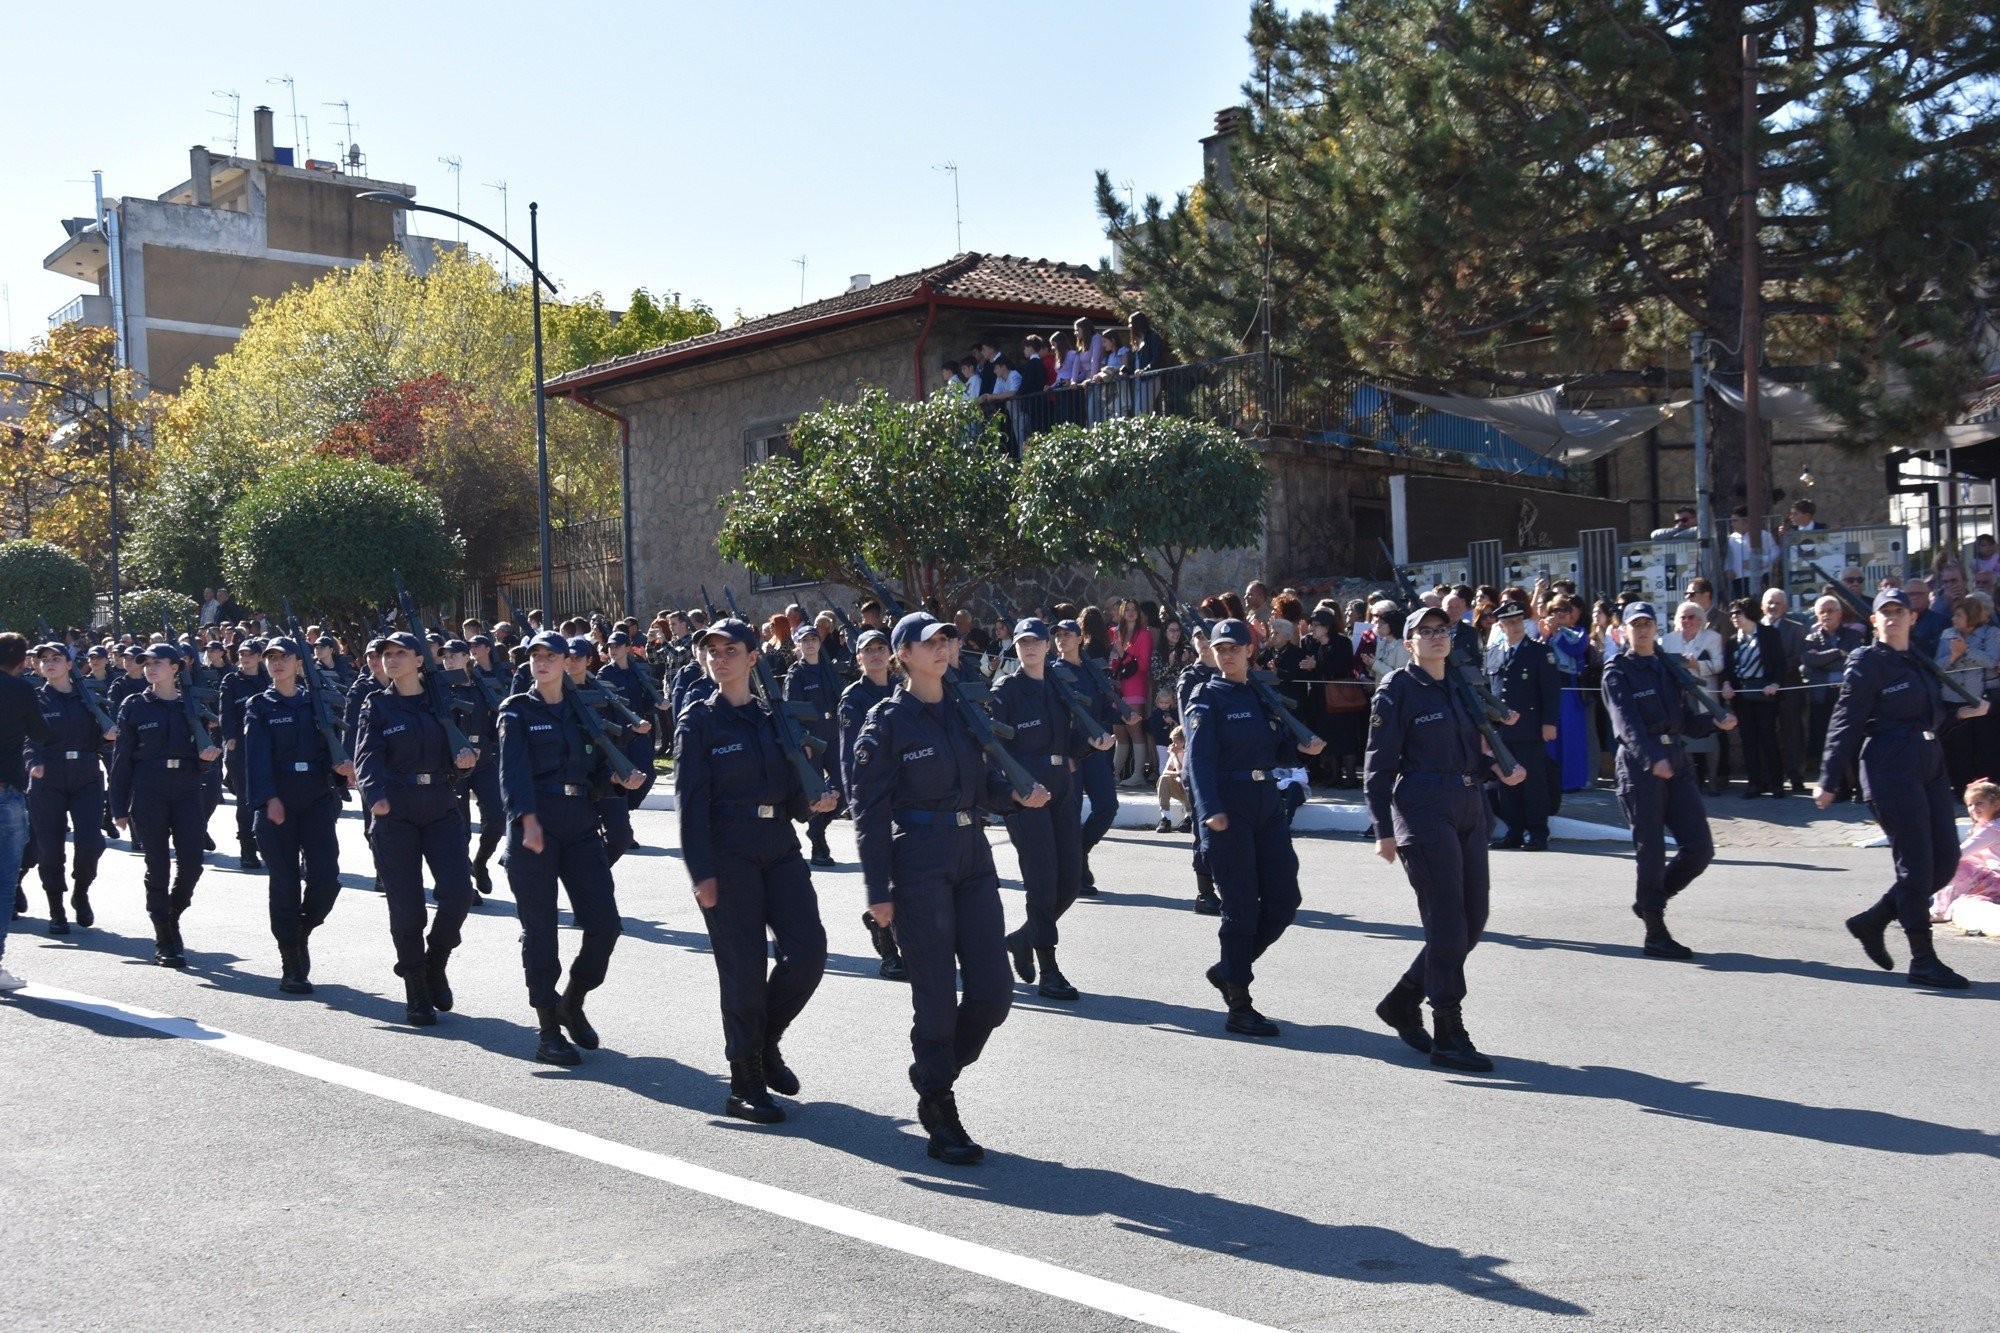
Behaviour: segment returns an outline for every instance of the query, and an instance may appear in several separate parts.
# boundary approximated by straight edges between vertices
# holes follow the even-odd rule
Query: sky
[[[85,285],[40,267],[65,236],[60,220],[92,212],[91,171],[102,170],[106,195],[158,196],[186,180],[189,146],[228,151],[230,92],[240,94],[239,153],[253,154],[252,107],[274,108],[278,142],[333,160],[350,137],[363,148],[369,177],[416,186],[418,201],[458,210],[501,230],[504,181],[507,230],[525,251],[529,201],[539,201],[544,267],[569,296],[601,291],[616,309],[636,286],[706,302],[727,322],[799,303],[840,293],[855,273],[880,279],[938,263],[961,248],[1092,263],[1109,252],[1093,202],[1097,168],[1136,195],[1172,196],[1200,178],[1200,145],[1218,109],[1242,101],[1248,0],[1194,0],[959,8],[884,0],[566,5],[428,0],[421,4],[99,0],[83,10],[45,0],[9,5],[7,78],[0,80],[0,315],[0,342],[23,348]],[[963,242],[956,238],[950,163],[956,163]],[[450,237],[449,220],[420,216],[416,229]]]

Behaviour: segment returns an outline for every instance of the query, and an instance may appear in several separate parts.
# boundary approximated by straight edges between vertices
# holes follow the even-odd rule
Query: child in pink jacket
[[[1962,845],[1958,868],[1952,882],[1933,896],[1930,915],[1934,921],[1954,923],[1963,929],[2000,938],[2000,785],[1983,779],[1968,785],[1964,797],[1973,825]]]

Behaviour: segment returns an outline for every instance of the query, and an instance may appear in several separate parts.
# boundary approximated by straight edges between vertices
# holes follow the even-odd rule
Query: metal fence
[[[601,612],[609,615],[624,612],[623,557],[623,528],[620,518],[610,518],[567,523],[552,530],[551,547],[553,606],[543,607],[539,566],[510,571],[469,585],[464,596],[467,607],[479,607],[484,616],[507,619],[503,592],[524,611],[541,607],[545,623],[552,625],[563,618]]]
[[[1053,427],[1157,413],[1205,421],[1245,434],[1285,433],[1325,447],[1368,450],[1460,463],[1514,475],[1565,481],[1568,470],[1487,424],[1406,402],[1379,385],[1354,377],[1313,376],[1285,358],[1243,355],[1162,369],[1080,386],[1057,388],[1008,400],[1004,407],[1016,446]]]

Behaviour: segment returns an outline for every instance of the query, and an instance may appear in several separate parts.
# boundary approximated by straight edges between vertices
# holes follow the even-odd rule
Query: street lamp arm
[[[367,191],[354,196],[360,200],[382,202],[405,210],[425,212],[444,217],[475,228],[502,246],[523,263],[534,277],[547,287],[551,295],[558,292],[557,286],[534,263],[529,256],[503,236],[477,220],[453,211],[415,202],[407,196],[391,191]]]
[[[57,383],[12,372],[0,371],[0,381],[18,384],[29,387],[55,391],[70,403],[86,406],[101,413],[109,425],[116,429],[119,423],[107,408],[74,388]]]

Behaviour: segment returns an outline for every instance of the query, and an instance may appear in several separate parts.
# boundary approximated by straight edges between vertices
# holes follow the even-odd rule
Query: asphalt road
[[[343,825],[350,887],[314,943],[316,996],[279,997],[261,878],[211,864],[184,925],[193,967],[183,975],[151,967],[137,861],[121,844],[107,855],[96,929],[50,940],[37,914],[16,923],[7,964],[31,982],[112,1002],[110,1013],[28,993],[0,1004],[0,1253],[0,1324],[10,1329],[1106,1329],[1144,1326],[1109,1312],[1149,1294],[1170,1299],[1161,1326],[1289,1328],[1991,1329],[2000,1323],[1991,1259],[2000,1121],[1989,1052],[2000,991],[2000,945],[1951,935],[1939,947],[1977,986],[1956,996],[1914,990],[1869,966],[1838,924],[1884,886],[1887,852],[1827,848],[1733,851],[1676,904],[1676,931],[1701,954],[1692,965],[1644,960],[1629,907],[1629,861],[1614,850],[1497,854],[1493,927],[1471,962],[1467,1024],[1500,1068],[1485,1078],[1436,1072],[1377,1024],[1371,1009],[1417,945],[1409,888],[1358,839],[1301,838],[1306,910],[1265,962],[1255,995],[1285,1031],[1274,1043],[1229,1036],[1202,970],[1214,956],[1213,921],[1191,915],[1185,838],[1116,831],[1095,859],[1104,893],[1065,919],[1064,967],[1085,998],[1062,1006],[1027,992],[959,1091],[965,1123],[990,1151],[984,1166],[947,1171],[925,1157],[909,1088],[906,992],[873,975],[848,825],[834,830],[841,869],[817,875],[834,954],[827,980],[785,1047],[805,1086],[787,1125],[761,1130],[719,1116],[726,1085],[713,973],[666,814],[640,813],[641,850],[618,868],[627,931],[590,1011],[607,1044],[573,1072],[539,1066],[505,889],[474,916],[453,969],[458,1008],[427,1032],[404,1026],[381,899],[367,890],[358,824]],[[121,1007],[196,1020],[145,1026],[116,1015]]]

